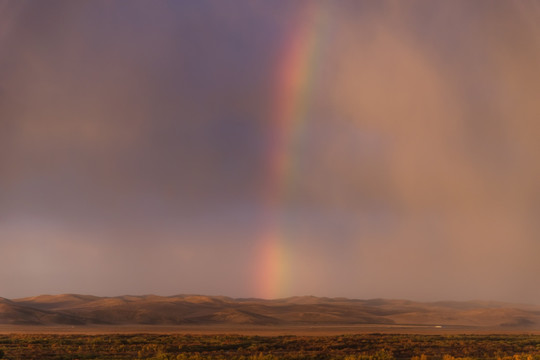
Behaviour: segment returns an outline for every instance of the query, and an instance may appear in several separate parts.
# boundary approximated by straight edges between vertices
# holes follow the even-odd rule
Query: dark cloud
[[[280,83],[279,63],[307,8],[318,7],[323,15],[311,26],[320,52],[303,65],[312,72],[308,117],[301,120],[287,159],[291,166],[274,214],[288,251],[289,280],[283,295],[307,294],[360,297],[406,297],[416,299],[458,299],[479,298],[538,302],[540,294],[534,290],[539,229],[537,223],[540,200],[539,130],[540,46],[539,7],[532,1],[478,3],[413,1],[280,2],[238,1],[156,2],[58,1],[36,2],[0,1],[0,238],[2,250],[3,297],[60,292],[79,292],[99,294],[196,292],[240,296],[257,296],[252,285],[257,245],[268,214],[264,196],[273,139],[278,131],[275,116]]]

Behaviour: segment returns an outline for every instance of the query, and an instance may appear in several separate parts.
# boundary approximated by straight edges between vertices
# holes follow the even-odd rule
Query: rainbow
[[[283,296],[287,293],[291,259],[291,252],[280,224],[280,211],[286,200],[289,185],[294,174],[295,149],[298,145],[300,134],[310,112],[312,93],[315,83],[316,68],[321,52],[325,12],[320,2],[308,2],[302,10],[294,30],[285,45],[277,70],[275,93],[275,111],[272,116],[272,122],[275,127],[267,161],[264,189],[265,222],[259,240],[255,267],[256,295],[261,298],[274,298]]]

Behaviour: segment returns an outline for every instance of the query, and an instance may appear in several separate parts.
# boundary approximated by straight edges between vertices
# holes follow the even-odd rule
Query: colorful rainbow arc
[[[314,86],[317,61],[321,51],[321,36],[324,12],[319,2],[309,2],[301,14],[301,18],[285,47],[284,54],[278,67],[276,93],[276,109],[272,120],[275,127],[269,154],[264,196],[266,221],[259,244],[256,268],[256,293],[259,298],[273,298],[283,295],[288,287],[289,261],[290,252],[288,248],[286,238],[281,229],[279,218],[280,208],[286,199],[289,184],[294,172],[295,146],[303,125],[307,120],[310,109],[310,103]]]

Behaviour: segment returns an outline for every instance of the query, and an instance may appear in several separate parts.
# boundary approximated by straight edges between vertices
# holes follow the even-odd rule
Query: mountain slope
[[[540,328],[540,306],[475,301],[467,302],[436,302],[426,303],[401,300],[387,300],[383,299],[361,300],[341,298],[321,298],[309,296],[272,300],[250,299],[236,299],[220,296],[181,295],[165,297],[152,295],[142,296],[101,297],[84,295],[67,294],[63,295],[44,295],[35,297],[11,300],[0,298],[0,324],[22,324],[43,325],[66,324],[95,324],[118,325],[141,324],[149,325],[216,324],[291,325],[344,325],[367,324],[391,325],[452,326],[481,326],[512,328]]]

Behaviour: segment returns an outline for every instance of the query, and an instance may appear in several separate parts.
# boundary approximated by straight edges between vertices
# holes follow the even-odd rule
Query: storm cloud
[[[290,158],[292,166],[285,197],[279,204],[279,224],[288,244],[288,286],[280,296],[303,295],[406,298],[417,300],[486,299],[539,303],[540,291],[536,285],[540,250],[540,161],[540,2],[529,0],[479,2],[459,1],[355,1],[323,2],[204,1],[190,2],[161,1],[0,1],[0,296],[12,298],[47,293],[84,293],[100,295],[198,293],[239,297],[259,296],[254,287],[255,254],[266,212],[263,194],[272,136],[276,129],[274,114],[279,62],[306,6],[318,6],[324,24],[312,24],[321,50],[311,67],[313,78],[308,118],[302,120]]]

